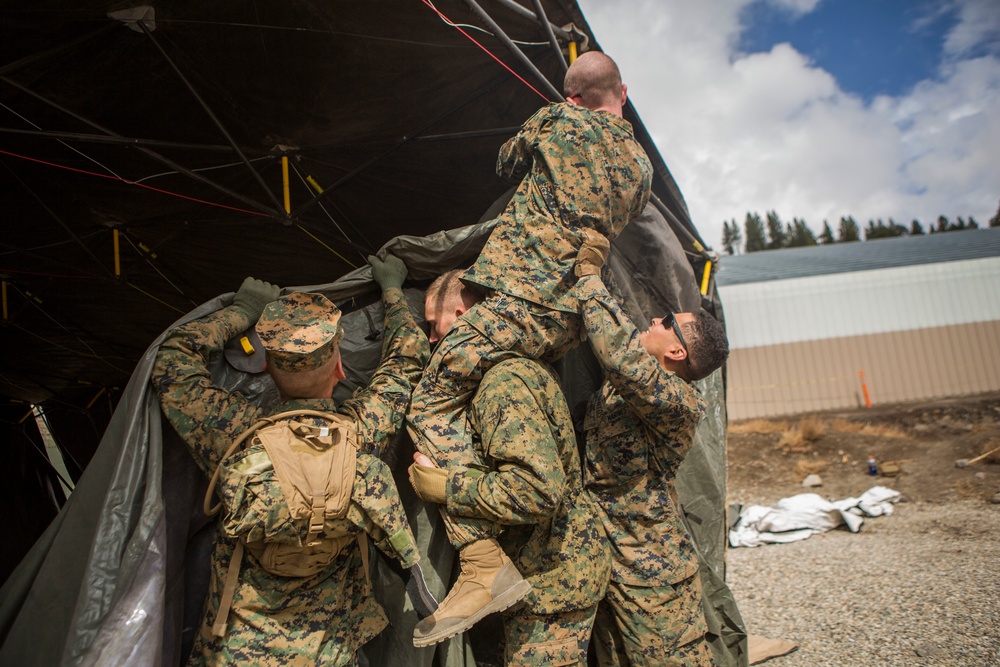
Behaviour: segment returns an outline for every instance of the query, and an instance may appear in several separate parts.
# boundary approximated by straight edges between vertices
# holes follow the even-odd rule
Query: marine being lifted
[[[496,170],[501,176],[521,182],[478,259],[462,278],[486,291],[485,298],[462,316],[438,344],[415,391],[407,421],[417,450],[443,469],[474,464],[476,457],[466,422],[467,406],[485,372],[493,365],[512,356],[553,361],[578,344],[581,332],[578,301],[570,292],[576,281],[573,270],[576,253],[593,230],[614,239],[648,202],[652,172],[650,161],[635,137],[630,123],[621,118],[627,92],[614,61],[599,52],[588,52],[572,63],[563,82],[567,101],[539,109],[501,149]],[[527,595],[530,588],[496,542],[494,525],[482,519],[444,515],[448,538],[459,553],[461,576],[433,615],[416,625],[413,643],[422,647],[463,632],[488,613],[505,609]]]

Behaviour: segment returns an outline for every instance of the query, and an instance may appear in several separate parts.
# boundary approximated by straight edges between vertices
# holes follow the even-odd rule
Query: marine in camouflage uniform
[[[476,263],[465,273],[464,280],[487,290],[486,298],[464,315],[436,347],[430,362],[415,391],[407,419],[417,449],[442,466],[468,466],[474,458],[467,431],[465,410],[485,371],[500,360],[516,356],[555,361],[581,340],[578,301],[572,296],[574,259],[588,228],[613,239],[644,208],[649,198],[652,165],[634,136],[631,124],[620,116],[625,90],[618,81],[620,100],[616,111],[596,110],[569,103],[550,104],[533,115],[499,152],[497,171],[504,178],[521,182]],[[487,522],[471,519],[449,523],[449,537],[456,548],[492,534]],[[582,55],[577,64],[606,56],[593,52]]]
[[[600,665],[669,665],[683,667],[706,667],[712,665],[711,650],[703,639],[707,629],[702,609],[697,553],[682,520],[673,483],[678,469],[693,444],[696,427],[707,406],[697,389],[658,361],[659,351],[649,340],[650,332],[658,328],[661,338],[673,335],[657,318],[648,332],[640,333],[608,292],[598,276],[592,275],[581,279],[576,293],[581,296],[583,320],[590,341],[607,379],[588,406],[585,422],[586,439],[585,486],[597,503],[598,515],[611,546],[613,561],[609,591],[599,606],[593,640]]]
[[[244,556],[225,635],[217,638],[212,632],[225,576],[238,541],[219,530],[211,560],[211,583],[201,626],[188,664],[307,665],[354,665],[356,651],[387,625],[385,613],[371,595],[359,548],[350,542],[324,570],[307,577],[281,577],[268,572],[248,553]],[[326,531],[348,536],[368,532],[380,549],[410,568],[420,559],[389,470],[379,458],[393,434],[399,430],[412,388],[430,352],[425,337],[417,328],[401,290],[402,276],[394,287],[382,286],[385,315],[382,360],[368,385],[338,407],[330,398],[283,398],[272,414],[301,408],[340,413],[355,421],[359,448],[350,507],[345,519],[326,521]],[[231,306],[174,329],[161,344],[152,375],[166,417],[182,437],[200,468],[211,476],[230,443],[266,414],[241,396],[213,386],[208,369],[209,358],[221,351],[228,340],[255,323],[263,304],[247,305],[243,286]],[[314,371],[336,352],[340,334],[336,321],[340,312],[321,295],[294,293],[268,305],[257,330],[269,353],[270,371]],[[282,328],[282,320],[300,325]],[[338,359],[337,367],[341,380],[344,374]]]
[[[554,371],[539,362],[517,358],[503,361],[487,372],[470,406],[469,417],[478,462],[476,468],[454,467],[442,469],[447,515],[485,520],[503,528],[497,541],[532,587],[520,604],[504,613],[505,665],[584,665],[598,601],[604,596],[611,564],[608,549],[591,500],[583,488],[577,445],[568,407]]]

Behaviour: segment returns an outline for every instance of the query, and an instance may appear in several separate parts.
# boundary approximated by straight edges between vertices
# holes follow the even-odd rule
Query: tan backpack
[[[227,574],[213,633],[223,637],[236,586],[244,548],[250,551],[268,572],[284,577],[306,577],[322,571],[351,541],[358,540],[365,574],[369,578],[367,533],[349,534],[340,520],[347,516],[355,476],[357,451],[356,430],[353,420],[342,415],[311,410],[296,410],[265,417],[241,435],[228,449],[214,473],[204,499],[204,511],[210,517],[225,506],[222,529],[225,534],[238,540]],[[295,420],[294,417],[315,417],[323,420],[323,425]],[[217,486],[222,501],[212,508],[212,498]],[[242,451],[236,450],[252,436],[251,445]]]

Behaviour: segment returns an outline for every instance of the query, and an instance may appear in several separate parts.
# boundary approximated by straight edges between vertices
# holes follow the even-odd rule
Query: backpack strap
[[[220,601],[216,616],[215,622],[212,627],[212,632],[217,638],[225,635],[228,617],[237,585],[239,572],[244,551],[244,543],[241,539],[237,541],[228,569],[224,587],[221,593]]]

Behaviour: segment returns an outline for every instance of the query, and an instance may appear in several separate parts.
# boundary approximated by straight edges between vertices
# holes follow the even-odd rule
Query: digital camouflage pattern
[[[524,612],[523,608],[516,607],[503,613],[505,644],[504,664],[522,667],[539,667],[585,665],[597,608],[594,606],[584,610],[541,615]]]
[[[604,371],[605,382],[589,403],[585,423],[586,438],[585,485],[597,503],[605,531],[612,543],[613,580],[634,585],[662,586],[686,579],[696,572],[698,565],[694,545],[685,528],[675,499],[674,482],[677,470],[693,444],[695,429],[707,406],[697,389],[661,366],[641,344],[638,331],[596,275],[581,278],[576,291],[582,300],[583,321],[590,343]]]
[[[289,578],[269,574],[248,554],[244,555],[238,586],[224,639],[210,635],[224,578],[237,540],[218,534],[211,560],[212,577],[205,611],[189,664],[234,664],[279,665],[299,664],[352,665],[356,651],[386,626],[386,615],[372,596],[363,571],[360,551],[352,545],[344,549],[324,571],[309,577]],[[355,421],[360,452],[351,510],[340,527],[348,535],[368,530],[384,549],[409,564],[417,557],[392,478],[378,459],[393,434],[400,428],[412,388],[429,354],[426,338],[416,326],[400,289],[391,289],[384,292],[385,316],[382,360],[368,385],[338,407],[331,399],[300,399],[283,402],[271,414],[303,408],[345,414]],[[231,442],[263,416],[263,411],[241,396],[213,386],[207,367],[210,356],[221,351],[226,341],[249,326],[246,316],[231,307],[174,329],[162,343],[151,376],[165,415],[184,440],[201,470],[210,476]]]
[[[557,376],[548,366],[517,357],[497,365],[486,374],[470,406],[469,417],[477,459],[469,468],[449,468],[446,509],[450,516],[478,518],[497,525],[501,532],[497,539],[532,588],[524,603],[529,611],[544,614],[588,608],[602,597],[610,569],[610,555],[591,501],[583,488],[578,452],[571,416]]]
[[[636,587],[612,581],[605,598],[599,605],[594,625],[592,639],[598,662],[601,667],[636,666],[709,667],[713,665],[711,648],[704,640],[707,627],[702,608],[702,591],[700,577],[696,575],[675,584],[659,587]]]
[[[516,357],[556,359],[579,343],[581,328],[579,316],[549,309],[500,293],[494,293],[463,314],[438,344],[414,392],[408,418],[409,430],[417,449],[443,467],[470,466],[478,459],[472,448],[466,415],[468,405],[485,372],[500,361]],[[494,532],[489,522],[466,517],[459,520],[446,519],[445,523],[450,541],[457,548],[477,539],[491,536]]]
[[[281,297],[266,305],[256,327],[257,334],[268,353],[269,363],[279,370],[294,372],[313,370],[320,367],[332,357],[343,332],[339,324],[341,311],[323,295],[316,293],[295,292]]]
[[[584,474],[586,487],[594,499],[613,554],[612,582],[602,607],[611,607],[611,614],[598,614],[606,623],[613,622],[615,630],[604,628],[603,633],[635,638],[642,645],[652,645],[650,637],[678,637],[686,632],[683,642],[673,641],[673,647],[685,644],[694,661],[678,661],[679,665],[710,665],[710,653],[702,638],[706,630],[702,608],[697,553],[681,517],[674,486],[677,470],[693,444],[695,429],[707,406],[696,388],[661,366],[640,343],[639,332],[596,276],[581,278],[575,293],[581,300],[584,327],[605,375],[605,382],[590,401],[585,419],[586,447]],[[661,657],[654,660],[636,660],[634,664],[676,664]],[[674,594],[672,586],[688,580],[684,594]],[[702,653],[709,656],[707,662],[700,662]],[[674,635],[662,634],[672,627]]]
[[[435,349],[430,363],[415,391],[408,419],[409,431],[417,449],[443,467],[466,465],[470,456],[465,414],[469,400],[484,372],[500,360],[516,356],[553,361],[580,342],[579,307],[569,290],[576,281],[573,271],[576,254],[583,242],[580,229],[595,229],[611,239],[617,236],[629,221],[640,214],[649,199],[652,165],[634,136],[631,124],[614,114],[558,102],[538,110],[500,150],[496,169],[501,176],[520,183],[478,259],[463,278],[491,290],[491,294],[461,317]],[[456,548],[490,535],[484,522],[445,520],[450,541]]]
[[[610,239],[617,237],[628,222],[640,214],[649,199],[652,174],[651,162],[634,136],[631,123],[607,111],[595,111],[563,102],[551,104],[537,111],[501,149],[496,163],[499,176],[520,184],[475,264],[465,273],[465,280],[555,309],[576,314],[579,306],[569,293],[575,282],[573,271],[575,257],[582,244],[580,229],[594,229]]]

